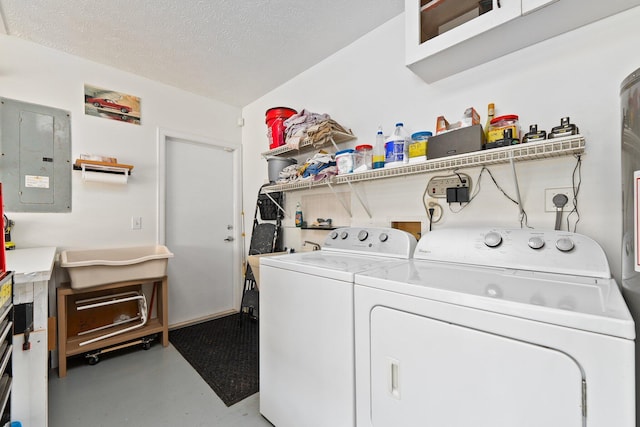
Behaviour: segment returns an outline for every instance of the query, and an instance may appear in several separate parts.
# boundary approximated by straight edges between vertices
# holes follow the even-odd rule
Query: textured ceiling
[[[0,0],[0,30],[7,34],[139,75],[236,106],[244,106],[334,53],[403,11],[403,0],[92,0]]]

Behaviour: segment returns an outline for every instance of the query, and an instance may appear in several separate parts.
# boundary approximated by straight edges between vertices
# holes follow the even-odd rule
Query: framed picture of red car
[[[84,88],[85,114],[108,119],[136,124],[140,125],[140,98],[135,96],[113,90],[101,88],[85,84]]]

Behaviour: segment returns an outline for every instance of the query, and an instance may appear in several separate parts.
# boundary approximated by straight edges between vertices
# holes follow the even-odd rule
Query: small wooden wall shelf
[[[80,159],[76,159],[74,165],[74,169],[81,170],[83,166],[88,170],[103,171],[115,170],[114,171],[126,170],[130,173],[134,166],[132,165],[124,164],[109,162],[99,161]]]
[[[67,358],[73,356],[119,345],[126,342],[136,340],[150,335],[157,334],[161,336],[160,340],[163,346],[167,347],[169,343],[168,330],[168,285],[167,276],[158,278],[114,283],[81,289],[72,289],[68,283],[62,284],[57,290],[58,334],[58,340],[59,378],[67,375]],[[108,295],[112,293],[141,289],[142,284],[151,283],[156,287],[157,304],[155,308],[156,317],[148,319],[147,323],[139,328],[81,346],[80,344],[104,334],[104,332],[93,332],[79,336],[77,325],[70,324],[70,319],[77,317],[77,311],[75,305],[75,300],[98,295]],[[125,329],[127,325],[113,327]]]

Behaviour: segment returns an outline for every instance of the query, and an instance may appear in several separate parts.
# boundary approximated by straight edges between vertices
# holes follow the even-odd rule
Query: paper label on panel
[[[47,189],[50,187],[49,180],[49,176],[39,176],[25,175],[25,187],[30,188],[43,188]]]

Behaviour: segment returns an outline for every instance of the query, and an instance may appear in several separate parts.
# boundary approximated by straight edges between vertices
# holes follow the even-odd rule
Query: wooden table
[[[59,377],[66,377],[67,367],[67,357],[122,345],[127,342],[137,340],[155,334],[161,334],[161,342],[164,347],[169,345],[168,330],[168,285],[167,276],[157,278],[113,283],[81,289],[74,289],[67,283],[61,285],[57,290],[58,332],[58,356],[59,360],[58,373]],[[80,344],[105,334],[104,330],[78,335],[77,328],[69,323],[69,319],[77,316],[75,301],[80,298],[108,295],[113,293],[140,289],[142,285],[147,283],[152,283],[156,289],[157,304],[155,308],[156,317],[150,318],[153,313],[149,313],[149,318],[144,326],[113,336],[83,345]],[[110,331],[125,329],[127,325],[110,327]]]

